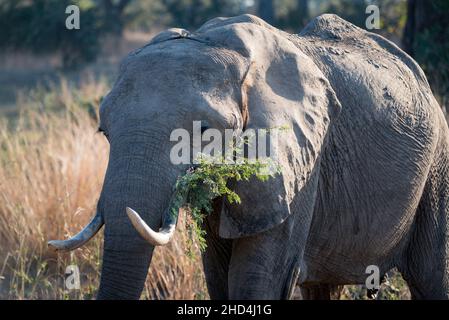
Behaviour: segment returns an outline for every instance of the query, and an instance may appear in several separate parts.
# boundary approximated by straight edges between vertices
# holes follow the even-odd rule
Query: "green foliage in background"
[[[400,41],[407,16],[406,13],[406,0],[327,0],[325,1],[321,0],[316,15],[324,12],[337,14],[344,19],[356,25],[361,28],[366,29],[365,22],[368,15],[365,11],[367,6],[371,4],[375,5],[379,8],[380,28],[379,30],[371,30],[369,31],[379,33],[396,42]]]
[[[246,8],[244,1],[236,0],[165,0],[163,4],[170,16],[172,24],[183,28],[194,29],[200,26],[209,19],[219,16],[234,16],[243,13]]]
[[[150,31],[168,27],[179,27],[194,30],[208,20],[218,16],[233,16],[245,13],[259,15],[275,26],[291,32],[298,32],[314,17],[323,13],[334,13],[364,29],[367,16],[366,7],[370,4],[378,5],[380,12],[380,29],[371,31],[381,34],[405,49],[420,65],[425,71],[435,95],[444,108],[449,106],[449,41],[449,0],[443,0],[298,0],[110,0],[0,0],[0,50],[23,50],[38,54],[59,53],[66,68],[72,68],[93,61],[101,51],[100,41],[105,34],[112,34],[120,38],[124,29]],[[66,15],[65,8],[72,3],[80,7],[81,30],[66,30],[65,25]]]
[[[424,70],[432,88],[440,103],[447,108],[449,107],[449,1],[445,0],[434,0],[428,2],[429,10],[433,15],[428,18],[433,20],[427,22],[422,30],[417,31],[413,44],[413,56]]]
[[[344,19],[349,21],[361,28],[365,28],[365,22],[367,15],[365,14],[365,10],[367,5],[367,1],[363,0],[330,0],[327,5],[325,11],[331,13],[337,14]]]
[[[83,1],[55,0],[35,0],[31,2],[22,0],[2,0],[0,4],[0,48],[5,48],[27,50],[36,54],[60,52],[62,56],[65,67],[71,68],[81,63],[89,62],[94,60],[99,50],[100,25],[96,10],[92,7],[82,5]],[[78,30],[68,30],[65,26],[65,22],[68,15],[64,13],[69,4],[79,4],[82,27]]]

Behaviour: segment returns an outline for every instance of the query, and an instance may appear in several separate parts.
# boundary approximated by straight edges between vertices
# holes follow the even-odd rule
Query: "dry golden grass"
[[[48,92],[38,90],[18,100],[23,111],[17,123],[12,125],[3,120],[0,133],[0,299],[87,299],[95,297],[95,292],[98,285],[101,256],[102,236],[98,236],[86,246],[71,253],[57,254],[48,251],[46,243],[49,239],[65,238],[78,232],[94,213],[100,192],[107,163],[108,147],[106,139],[97,132],[97,122],[94,118],[100,99],[108,91],[104,82],[87,79],[80,88],[72,88],[64,80]],[[185,234],[181,228],[176,240],[168,248],[157,248],[143,294],[143,298],[158,299],[190,299],[207,297],[200,261],[189,259],[184,253]],[[81,271],[81,290],[65,290],[65,268],[70,265],[77,265]]]

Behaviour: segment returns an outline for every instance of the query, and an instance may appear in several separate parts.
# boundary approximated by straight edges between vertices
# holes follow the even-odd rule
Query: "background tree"
[[[163,2],[164,6],[171,17],[171,24],[175,26],[193,30],[197,28],[210,19],[219,16],[233,16],[245,12],[246,7],[243,1],[235,0],[167,0]]]
[[[125,9],[131,4],[132,0],[96,0],[99,2],[97,6],[101,11],[103,23],[104,30],[110,33],[116,34],[120,35],[123,31],[123,29],[127,21],[126,20]]]
[[[258,6],[258,10],[257,12],[259,17],[266,21],[268,23],[274,25],[275,23],[275,13],[274,9],[273,0],[259,0]]]
[[[365,12],[367,4],[367,1],[363,0],[329,0],[324,6],[325,12],[330,13],[334,13],[338,15],[342,18],[349,21],[354,24],[361,28],[365,28],[365,24],[366,16]]]
[[[418,61],[426,73],[433,90],[442,105],[448,108],[449,100],[449,23],[449,0],[313,0],[135,0],[0,0],[0,46],[1,50],[25,50],[34,54],[59,53],[66,68],[76,67],[95,60],[101,50],[100,41],[105,34],[112,35],[111,39],[121,41],[125,29],[152,31],[174,26],[194,30],[206,21],[217,16],[234,16],[246,12],[258,15],[272,25],[296,34],[309,22],[311,18],[323,13],[334,13],[364,29],[367,15],[365,11],[367,4],[376,4],[380,10],[380,30],[369,30],[379,33],[401,46]],[[80,6],[81,29],[74,31],[65,29],[65,9],[70,3]]]
[[[62,54],[64,68],[73,68],[82,63],[94,61],[99,50],[99,39],[101,34],[100,19],[94,6],[83,5],[82,1],[56,0],[35,0],[31,2],[23,0],[2,0],[0,4],[0,48],[6,49],[32,51],[36,55],[57,52]],[[65,12],[66,7],[71,4],[77,4],[80,9],[81,28],[77,30],[68,30],[65,25],[65,21],[68,16]]]
[[[410,55],[416,59],[426,73],[431,86],[439,101],[444,108],[448,111],[449,105],[449,14],[449,1],[445,0],[435,0],[431,1],[419,0],[408,0],[407,7],[407,20],[403,36],[403,47]]]
[[[308,1],[309,0],[297,0],[297,13],[298,19],[297,17],[298,22],[298,26],[299,28],[303,28],[308,22],[309,18]]]

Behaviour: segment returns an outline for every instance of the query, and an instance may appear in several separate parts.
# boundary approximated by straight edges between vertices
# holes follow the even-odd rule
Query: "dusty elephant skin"
[[[447,299],[449,295],[448,244],[448,197],[449,133],[443,114],[433,96],[423,72],[415,62],[392,43],[379,36],[360,29],[334,15],[323,15],[316,18],[298,35],[287,34],[250,15],[243,16],[213,19],[193,33],[180,29],[171,29],[156,36],[148,45],[131,53],[122,63],[118,80],[102,104],[100,112],[100,125],[110,143],[110,158],[96,218],[84,234],[70,242],[53,242],[61,249],[72,249],[88,240],[101,224],[105,224],[105,242],[99,299],[139,299],[154,247],[136,232],[146,232],[150,240],[154,238],[151,229],[156,230],[162,225],[176,178],[188,167],[170,164],[169,154],[174,142],[169,142],[170,132],[177,128],[191,129],[193,120],[206,121],[211,128],[224,129],[268,128],[287,125],[293,129],[284,133],[278,147],[282,173],[267,183],[256,181],[235,184],[235,189],[242,199],[242,205],[218,203],[206,222],[208,248],[202,257],[210,296],[214,299],[288,299],[296,280],[301,285],[303,298],[329,298],[338,285],[364,283],[366,266],[378,265],[382,274],[394,267],[399,268],[410,287],[414,299]],[[126,213],[126,207],[134,208],[135,219],[132,224]],[[160,235],[160,245],[168,239]]]

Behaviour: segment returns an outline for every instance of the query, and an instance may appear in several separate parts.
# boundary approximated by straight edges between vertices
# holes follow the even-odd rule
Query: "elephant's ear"
[[[267,230],[281,223],[294,211],[302,211],[307,216],[313,208],[318,178],[320,159],[329,126],[339,113],[341,106],[327,79],[310,58],[303,53],[280,33],[256,24],[240,23],[228,30],[227,41],[238,44],[249,61],[242,87],[243,118],[246,122],[246,129],[261,129],[281,127],[289,128],[278,133],[278,139],[269,143],[276,143],[276,160],[280,166],[281,174],[265,182],[260,181],[255,178],[247,182],[236,182],[234,189],[241,199],[241,204],[229,204],[225,199],[222,208],[220,222],[220,236],[226,238],[236,238],[250,235]]]

